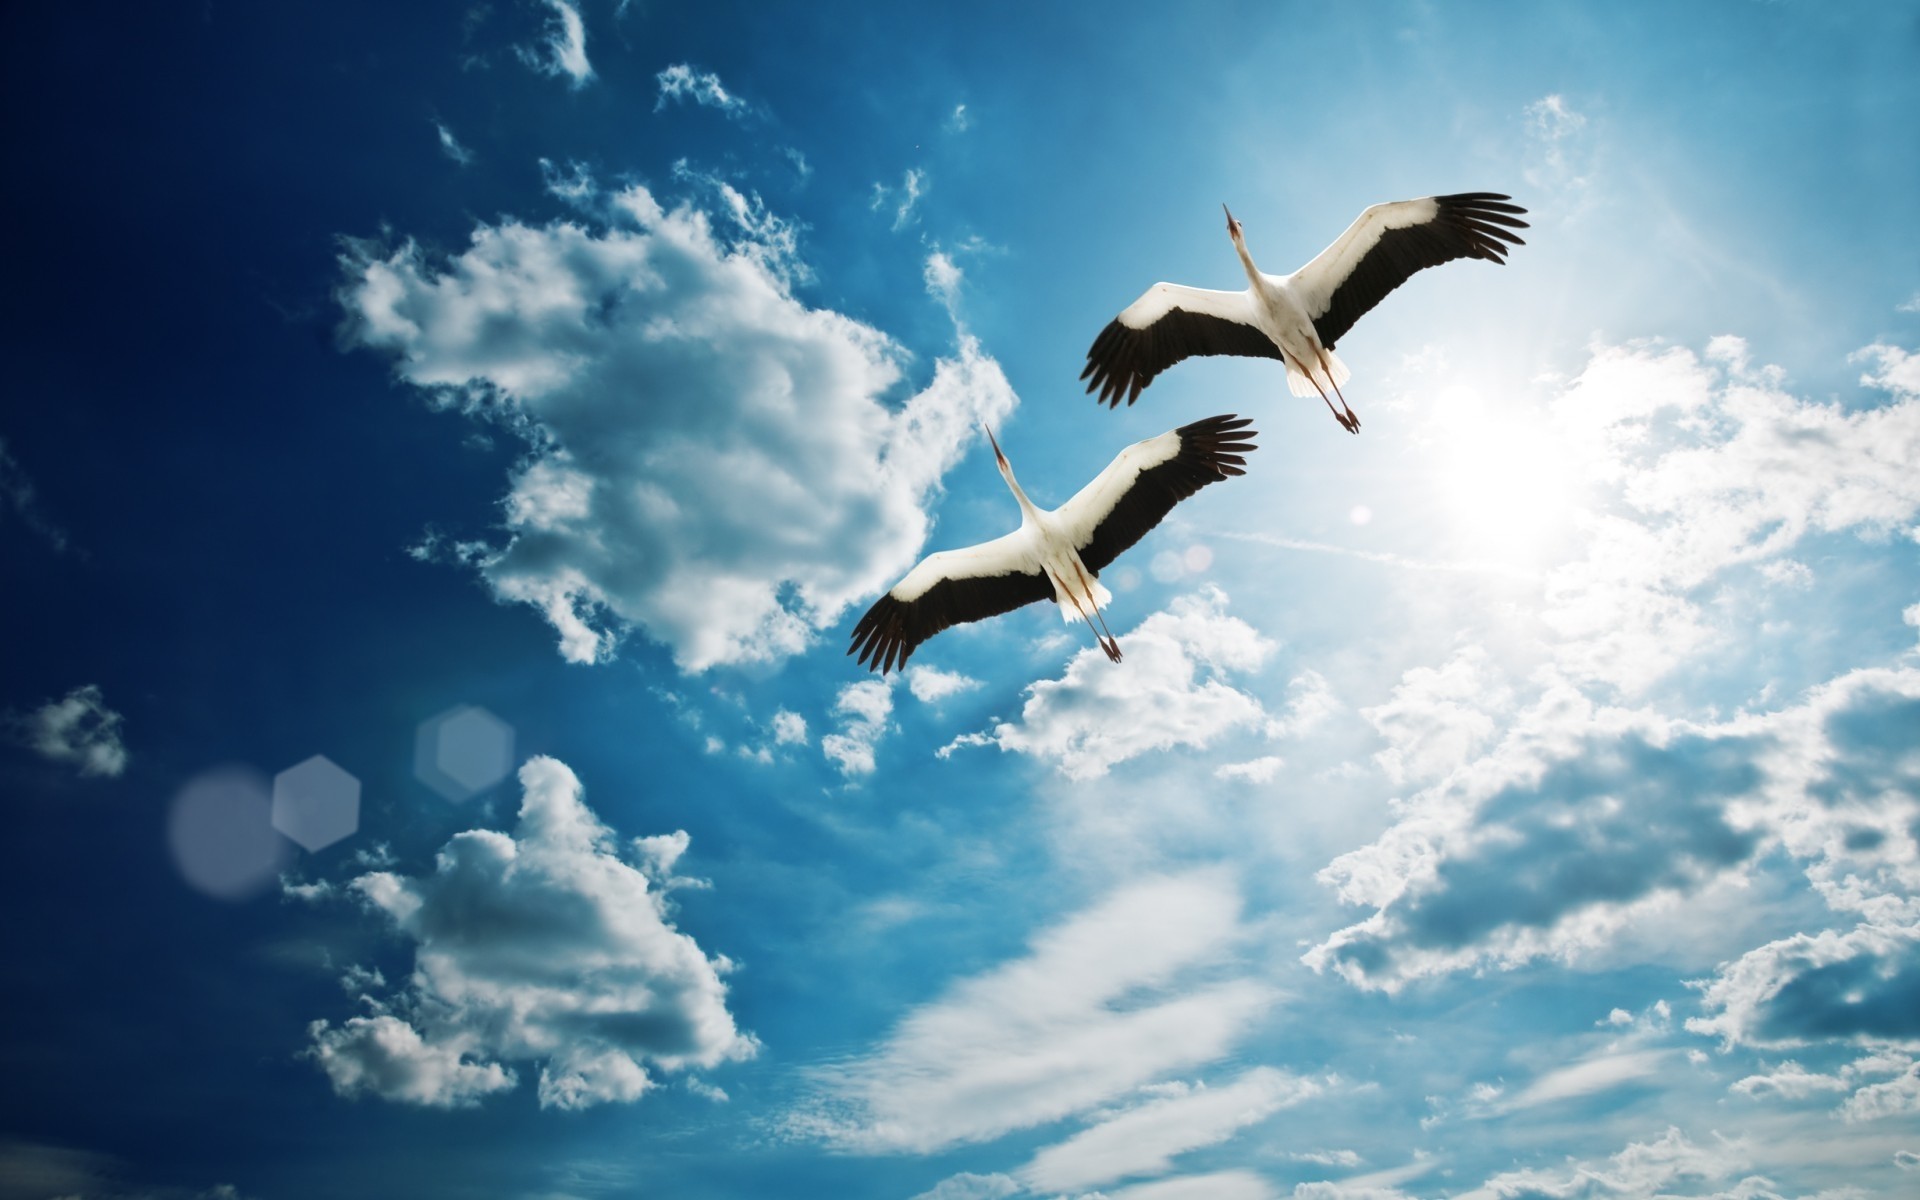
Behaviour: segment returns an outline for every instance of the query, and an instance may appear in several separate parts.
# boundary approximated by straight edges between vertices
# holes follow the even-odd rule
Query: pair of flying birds
[[[1158,282],[1111,321],[1093,342],[1081,377],[1108,407],[1132,403],[1159,372],[1192,355],[1230,355],[1281,359],[1294,396],[1320,395],[1343,428],[1357,434],[1360,422],[1339,390],[1350,374],[1332,349],[1358,319],[1417,271],[1463,257],[1503,263],[1525,210],[1498,193],[1461,193],[1371,206],[1311,262],[1288,276],[1267,275],[1254,266],[1239,223],[1227,212],[1227,230],[1250,283],[1243,291],[1216,291]],[[1229,414],[1197,421],[1128,447],[1091,482],[1056,510],[1041,510],[1028,499],[989,429],[997,464],[1022,511],[1018,530],[983,544],[931,554],[877,601],[854,628],[849,653],[882,674],[906,662],[919,644],[942,630],[1052,598],[1068,623],[1083,619],[1110,660],[1119,662],[1122,654],[1100,611],[1112,599],[1097,574],[1162,520],[1175,504],[1213,482],[1244,473],[1244,454],[1254,448],[1251,420]]]

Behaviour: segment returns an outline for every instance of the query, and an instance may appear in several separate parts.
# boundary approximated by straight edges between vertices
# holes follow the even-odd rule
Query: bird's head
[[[1227,230],[1231,238],[1237,241],[1242,238],[1242,226],[1232,215],[1230,210],[1223,202],[1223,210],[1226,214]]]
[[[998,467],[1005,473],[1010,471],[1010,465],[997,443],[991,430],[983,421],[981,427],[988,437],[994,453]]]

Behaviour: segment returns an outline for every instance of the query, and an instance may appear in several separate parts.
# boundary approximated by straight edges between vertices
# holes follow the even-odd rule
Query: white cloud
[[[1416,667],[1406,672],[1387,703],[1361,710],[1361,715],[1388,741],[1388,748],[1374,756],[1391,783],[1439,779],[1464,765],[1484,749],[1497,730],[1495,717],[1510,711],[1514,695],[1480,646],[1470,646],[1458,651],[1439,668]]]
[[[802,715],[782,708],[775,713],[772,722],[775,743],[779,745],[805,745],[808,739],[808,728],[806,720]]]
[[[128,759],[122,736],[123,716],[107,707],[98,685],[83,685],[29,713],[0,716],[0,726],[14,741],[53,761],[75,765],[80,775],[90,777],[117,777],[124,772]]]
[[[1277,756],[1264,756],[1250,761],[1226,764],[1215,769],[1214,776],[1220,779],[1242,779],[1255,784],[1270,782],[1284,766],[1284,760]]]
[[[894,189],[876,182],[873,186],[873,194],[870,207],[873,211],[881,211],[889,205],[893,205],[892,229],[897,232],[907,225],[920,198],[924,194],[927,184],[926,172],[919,168],[910,168],[904,174],[899,189]]]
[[[1731,1084],[1728,1090],[1752,1097],[1771,1095],[1790,1100],[1797,1100],[1825,1092],[1845,1092],[1850,1090],[1849,1082],[1839,1077],[1808,1072],[1796,1062],[1788,1060],[1769,1073],[1749,1075]]]
[[[717,74],[697,71],[687,63],[669,65],[655,76],[659,90],[655,112],[665,108],[669,102],[689,101],[700,106],[715,108],[730,116],[744,117],[750,109],[744,100],[728,92]]]
[[[1228,673],[1257,671],[1274,651],[1274,644],[1240,619],[1226,615],[1227,596],[1211,587],[1175,600],[1167,611],[1153,614],[1119,640],[1126,660],[1116,667],[1095,649],[1084,649],[1071,660],[1062,678],[1031,684],[1019,721],[1003,723],[986,732],[961,736],[939,752],[944,757],[957,747],[990,745],[1050,761],[1069,777],[1080,781],[1104,775],[1112,766],[1149,752],[1181,746],[1204,748],[1236,728],[1274,733],[1280,729],[1256,698],[1223,682]]]
[[[850,1150],[930,1152],[955,1143],[979,1141],[1081,1112],[1173,1072],[1221,1058],[1264,1012],[1274,996],[1267,986],[1237,975],[1222,975],[1242,934],[1238,891],[1216,874],[1198,874],[1136,882],[1034,939],[1028,955],[951,986],[944,996],[908,1014],[880,1047],[856,1060],[817,1070],[818,1101],[791,1121],[796,1129]]]
[[[1700,984],[1702,1008],[1713,1015],[1688,1019],[1686,1026],[1691,1032],[1720,1038],[1724,1044],[1787,1047],[1828,1040],[1920,1039],[1920,1010],[1913,1002],[1920,993],[1920,930],[1865,924],[1843,934],[1828,929],[1815,934],[1797,934],[1765,944],[1722,966],[1713,978]]]
[[[889,728],[893,702],[890,678],[859,681],[842,687],[833,711],[842,718],[840,729],[821,738],[821,748],[826,757],[835,764],[843,776],[869,775],[875,770],[874,746]]]
[[[744,198],[726,204],[730,242],[701,210],[663,207],[637,186],[610,197],[611,226],[481,224],[463,254],[437,265],[410,242],[383,256],[362,246],[345,260],[348,278],[341,294],[352,342],[393,355],[398,375],[435,399],[515,428],[529,443],[502,508],[508,538],[474,563],[499,598],[536,606],[559,632],[562,655],[578,663],[608,658],[624,629],[635,628],[668,647],[683,670],[780,658],[802,650],[852,603],[886,588],[913,562],[929,528],[922,505],[984,421],[1002,421],[1017,402],[998,365],[962,334],[957,357],[937,361],[928,387],[901,403],[889,400],[901,381],[902,350],[878,330],[794,299],[790,231]]]
[[[344,1096],[365,1092],[394,1101],[441,1107],[467,1105],[516,1084],[509,1060],[538,1061],[540,1105],[569,1109],[636,1099],[656,1084],[646,1067],[673,1072],[750,1057],[758,1045],[737,1029],[725,1003],[727,959],[709,957],[670,924],[662,890],[649,877],[667,874],[685,847],[685,834],[635,840],[637,866],[619,858],[612,834],[583,803],[579,781],[563,763],[537,756],[520,769],[524,798],[513,834],[476,829],[454,835],[438,855],[433,873],[419,878],[381,871],[359,876],[350,887],[415,945],[415,966],[406,989],[338,1027],[315,1020],[308,1052]]]
[[[1573,956],[1611,944],[1623,930],[1675,929],[1656,914],[1738,891],[1767,847],[1784,846],[1829,905],[1882,926],[1920,920],[1920,850],[1911,831],[1920,815],[1920,762],[1891,731],[1914,721],[1920,675],[1910,670],[1852,671],[1778,710],[1694,723],[1628,704],[1715,641],[1752,637],[1753,623],[1725,594],[1757,583],[1818,585],[1788,554],[1809,536],[1854,533],[1869,542],[1910,526],[1920,506],[1920,481],[1900,465],[1920,454],[1920,398],[1902,392],[1894,355],[1877,354],[1894,400],[1852,411],[1787,395],[1777,368],[1754,366],[1739,338],[1717,337],[1703,355],[1645,346],[1602,348],[1549,407],[1557,438],[1580,449],[1565,461],[1593,498],[1580,557],[1545,574],[1542,638],[1503,638],[1505,652],[1536,655],[1533,671],[1506,675],[1479,646],[1467,645],[1439,668],[1408,671],[1388,702],[1362,711],[1390,743],[1378,760],[1389,779],[1426,785],[1393,805],[1394,824],[1372,844],[1338,858],[1319,876],[1345,899],[1377,911],[1317,946],[1308,960],[1364,986],[1394,987],[1421,975]],[[1711,596],[1724,571],[1745,564],[1756,568]]]
[[[1532,1083],[1503,1107],[1507,1109],[1521,1109],[1586,1096],[1659,1075],[1670,1057],[1669,1052],[1658,1050],[1638,1050],[1616,1051],[1610,1049],[1547,1073]]]
[[[965,103],[961,103],[956,105],[949,117],[945,127],[951,132],[960,133],[967,132],[972,126],[972,118]],[[1920,298],[1916,298],[1916,303],[1920,305]]]
[[[911,694],[919,702],[933,704],[955,695],[982,687],[980,681],[959,673],[942,671],[936,668],[916,665],[908,667],[905,672]]]
[[[451,130],[442,122],[435,120],[434,124],[443,153],[449,158],[461,166],[468,166],[473,160],[473,153],[459,142]]]
[[[1920,395],[1920,356],[1890,344],[1875,343],[1854,354],[1853,361],[1869,361],[1876,364],[1877,369],[1861,376],[1860,382],[1864,385],[1887,391],[1903,398],[1913,398]]]
[[[1543,618],[1558,637],[1558,664],[1573,680],[1606,684],[1627,693],[1642,691],[1715,637],[1693,593],[1730,565],[1776,559],[1809,532],[1884,535],[1920,512],[1920,479],[1907,467],[1920,453],[1920,397],[1903,381],[1908,360],[1894,347],[1869,347],[1883,369],[1866,380],[1895,392],[1895,402],[1854,411],[1797,398],[1783,390],[1778,368],[1752,366],[1740,338],[1714,338],[1703,360],[1689,351],[1641,345],[1597,348],[1587,367],[1550,406],[1551,418],[1570,456],[1569,472],[1612,497],[1611,508],[1581,518],[1588,544],[1585,555],[1548,573]]]
[[[1178,1177],[1139,1184],[1096,1195],[1109,1200],[1273,1200],[1278,1194],[1268,1182],[1253,1172],[1240,1169],[1231,1169],[1198,1175]]]
[[[1227,1140],[1242,1128],[1321,1092],[1321,1085],[1269,1067],[1257,1067],[1218,1087],[1200,1086],[1147,1100],[1106,1118],[1065,1141],[1041,1150],[1018,1174],[1036,1192],[1070,1191],[1134,1176],[1160,1174],[1169,1168],[1173,1158],[1187,1151]]]
[[[938,299],[953,313],[964,274],[949,255],[942,251],[936,250],[929,254],[923,269],[923,277],[928,293]]]
[[[43,540],[57,552],[65,552],[70,545],[67,533],[44,516],[40,508],[34,486],[18,463],[7,450],[4,440],[0,440],[0,505],[12,512],[28,530]]]
[[[914,1196],[911,1200],[1003,1200],[1022,1191],[1021,1185],[1011,1177],[1003,1174],[983,1175],[963,1172],[942,1181],[933,1188]]]
[[[567,77],[573,89],[582,87],[595,75],[586,55],[584,23],[578,6],[570,0],[544,0],[552,10],[545,40],[539,49],[519,48],[518,53],[523,62],[544,74]]]
[[[1538,158],[1536,164],[1526,167],[1523,174],[1528,183],[1537,188],[1569,189],[1586,187],[1591,174],[1590,150],[1582,135],[1588,123],[1585,115],[1575,110],[1561,94],[1550,94],[1527,105],[1524,111],[1529,136],[1533,141]]]
[[[1633,1142],[1603,1162],[1569,1159],[1563,1168],[1527,1169],[1498,1173],[1477,1188],[1459,1195],[1459,1200],[1645,1200],[1682,1194],[1709,1200],[1754,1200],[1773,1195],[1769,1181],[1750,1174],[1753,1165],[1745,1146],[1730,1139],[1716,1139],[1712,1145],[1695,1145],[1678,1128],[1670,1127],[1659,1137],[1647,1142]],[[1708,1188],[1723,1182],[1733,1185],[1708,1192]]]

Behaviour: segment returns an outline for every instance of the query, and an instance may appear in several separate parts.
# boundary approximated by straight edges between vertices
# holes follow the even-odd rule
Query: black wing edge
[[[1282,353],[1264,333],[1240,322],[1175,307],[1153,324],[1136,330],[1113,318],[1092,343],[1080,378],[1087,381],[1087,393],[1098,393],[1098,401],[1116,409],[1123,398],[1129,406],[1159,372],[1188,357],[1198,355],[1223,355],[1280,358]]]
[[[1042,574],[1014,574],[942,580],[912,602],[900,601],[889,592],[881,596],[854,627],[848,654],[857,654],[861,665],[885,674],[896,667],[903,668],[919,644],[951,626],[995,616],[1053,596],[1052,586]]]
[[[1328,310],[1313,321],[1323,346],[1330,350],[1358,319],[1417,271],[1460,258],[1476,258],[1503,265],[1511,245],[1526,244],[1509,229],[1530,227],[1517,217],[1528,210],[1510,203],[1511,196],[1499,193],[1477,192],[1435,196],[1439,211],[1430,222],[1385,232],[1330,298]]]
[[[1083,563],[1092,571],[1099,572],[1153,529],[1176,505],[1209,484],[1244,474],[1245,454],[1256,449],[1251,419],[1228,414],[1199,420],[1176,429],[1181,444],[1175,457],[1142,472],[1115,507],[1098,525],[1091,540],[1078,550]]]

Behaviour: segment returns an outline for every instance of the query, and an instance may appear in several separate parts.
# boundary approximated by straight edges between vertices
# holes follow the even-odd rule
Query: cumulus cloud
[[[914,1196],[911,1200],[1003,1200],[1022,1191],[1021,1185],[1011,1177],[1003,1174],[984,1175],[964,1172],[942,1181],[933,1188]]]
[[[1649,1200],[1681,1193],[1707,1200],[1751,1200],[1776,1194],[1767,1179],[1751,1174],[1752,1164],[1742,1144],[1721,1138],[1710,1145],[1697,1145],[1676,1127],[1669,1127],[1661,1136],[1650,1141],[1632,1143],[1602,1162],[1570,1159],[1562,1168],[1527,1169],[1498,1173],[1474,1190],[1460,1194],[1459,1200]]]
[[[1217,1087],[1185,1087],[1151,1098],[1104,1119],[1063,1142],[1041,1150],[1018,1174],[1035,1192],[1069,1192],[1129,1177],[1164,1173],[1178,1154],[1224,1141],[1243,1128],[1321,1092],[1321,1085],[1269,1067],[1259,1067]]]
[[[1119,639],[1127,659],[1119,670],[1095,649],[1083,649],[1070,661],[1063,677],[1031,684],[1019,721],[999,724],[989,731],[963,735],[938,752],[943,758],[961,746],[989,746],[1042,758],[1076,780],[1100,777],[1113,766],[1146,753],[1181,746],[1203,748],[1235,729],[1276,733],[1282,728],[1254,696],[1228,685],[1227,675],[1258,671],[1277,647],[1243,621],[1227,614],[1228,596],[1211,586],[1201,592],[1176,599],[1167,611],[1154,614]]]
[[[715,108],[730,116],[739,117],[747,115],[748,107],[744,100],[728,92],[717,74],[698,71],[685,62],[669,66],[655,75],[659,90],[655,112],[665,108],[669,102],[690,102],[700,106]]]
[[[518,1082],[509,1062],[538,1062],[540,1105],[567,1109],[634,1100],[657,1084],[650,1070],[676,1072],[751,1057],[758,1043],[738,1030],[725,1004],[727,959],[710,957],[671,924],[662,890],[687,842],[684,833],[636,840],[632,862],[620,856],[612,833],[586,807],[577,777],[557,760],[537,756],[519,771],[524,797],[514,832],[472,830],[456,834],[439,853],[433,873],[415,878],[384,870],[361,875],[349,885],[363,903],[415,944],[415,966],[406,989],[391,998],[364,997],[373,1012],[341,1023],[312,1022],[308,1052],[340,1093],[436,1107],[469,1106]]]
[[[586,54],[586,37],[583,19],[577,5],[569,0],[543,0],[552,11],[544,40],[538,48],[520,48],[518,52],[523,62],[544,74],[567,77],[572,88],[582,87],[593,78],[594,73]]]
[[[128,759],[122,735],[123,716],[106,706],[101,688],[94,684],[73,688],[67,695],[24,714],[10,713],[0,717],[0,727],[17,743],[52,761],[74,765],[81,776],[116,778],[124,772]]]
[[[893,703],[891,681],[887,679],[871,679],[843,686],[836,700],[834,713],[842,719],[839,731],[821,737],[821,751],[846,776],[869,775],[875,770],[874,747],[889,727]]]
[[[1706,597],[1738,565],[1779,587],[1811,584],[1812,573],[1790,555],[1805,538],[1849,533],[1870,541],[1910,527],[1920,507],[1920,483],[1902,465],[1920,451],[1920,398],[1902,382],[1903,356],[1875,349],[1868,383],[1892,394],[1877,406],[1849,409],[1790,396],[1777,368],[1756,366],[1738,337],[1716,337],[1703,353],[1653,346],[1601,347],[1548,409],[1570,452],[1565,464],[1597,501],[1581,523],[1582,551],[1544,576],[1539,667],[1509,679],[1481,647],[1468,645],[1439,666],[1409,670],[1385,703],[1362,710],[1388,744],[1376,760],[1390,782],[1420,785],[1393,805],[1394,822],[1376,842],[1334,860],[1319,878],[1374,914],[1316,946],[1307,960],[1363,986],[1392,988],[1419,976],[1574,955],[1612,942],[1623,929],[1712,891],[1742,886],[1767,848],[1784,848],[1828,904],[1882,930],[1920,923],[1920,761],[1909,732],[1920,719],[1920,674],[1909,668],[1853,670],[1777,709],[1689,723],[1634,703],[1706,646],[1752,629]]]
[[[878,330],[795,299],[791,228],[733,190],[718,185],[728,237],[695,207],[662,208],[644,187],[610,197],[607,226],[481,224],[464,252],[438,263],[409,241],[393,251],[358,245],[344,260],[348,340],[393,357],[399,377],[425,390],[435,403],[498,422],[527,440],[500,512],[507,536],[469,559],[499,599],[535,606],[558,631],[563,656],[578,663],[606,659],[629,628],[665,645],[687,672],[798,653],[853,602],[889,586],[914,560],[929,527],[923,505],[985,421],[1001,422],[1017,402],[999,366],[964,334],[955,357],[938,360],[925,389],[899,401],[904,351]]]
[[[1723,967],[1702,986],[1702,1007],[1712,1015],[1688,1019],[1689,1031],[1720,1038],[1724,1044],[1784,1047],[1829,1040],[1920,1040],[1920,930],[1863,925],[1845,933],[1797,934],[1762,945]]]
[[[1242,779],[1255,784],[1270,782],[1284,766],[1284,760],[1277,756],[1265,756],[1249,761],[1225,764],[1215,769],[1214,776],[1223,780]]]
[[[905,674],[911,694],[919,702],[932,704],[982,686],[980,681],[956,672],[946,672],[932,667],[916,665],[906,668]]]
[[[772,723],[775,743],[779,745],[805,745],[808,739],[808,729],[806,719],[799,714],[782,708],[775,713]]]
[[[957,1143],[978,1141],[1085,1111],[1168,1074],[1218,1059],[1248,1030],[1274,997],[1267,986],[1229,971],[1242,931],[1238,890],[1217,874],[1197,874],[1137,881],[1034,939],[1027,955],[952,986],[944,996],[910,1013],[878,1048],[849,1062],[816,1070],[816,1101],[791,1120],[795,1129],[849,1150],[928,1152]]]
[[[1550,417],[1569,455],[1568,471],[1608,497],[1608,507],[1581,518],[1588,549],[1582,556],[1548,573],[1543,619],[1557,636],[1557,663],[1571,679],[1639,693],[1714,639],[1715,630],[1696,599],[1696,590],[1730,566],[1776,559],[1809,533],[1854,533],[1875,538],[1912,521],[1920,506],[1920,481],[1908,467],[1920,450],[1920,396],[1904,380],[1905,359],[1895,347],[1869,348],[1883,369],[1866,380],[1895,394],[1894,402],[1852,411],[1791,396],[1777,367],[1755,367],[1741,338],[1714,338],[1703,357],[1689,350],[1641,344],[1596,348],[1587,366],[1550,405]]]
[[[1480,646],[1471,646],[1461,649],[1439,668],[1417,667],[1407,671],[1387,703],[1360,711],[1389,744],[1374,758],[1392,784],[1438,779],[1462,766],[1483,751],[1499,728],[1495,718],[1511,710],[1514,695]]]
[[[1348,900],[1379,905],[1373,916],[1330,937],[1305,957],[1316,970],[1333,969],[1357,985],[1392,990],[1410,978],[1491,963],[1513,965],[1539,956],[1563,956],[1604,941],[1643,904],[1700,887],[1750,861],[1762,843],[1761,835],[1729,815],[1729,804],[1756,791],[1761,779],[1752,736],[1705,734],[1657,725],[1592,734],[1545,761],[1524,749],[1525,731],[1511,735],[1506,757],[1482,763],[1480,771],[1416,798],[1415,810],[1375,843],[1337,859],[1319,874]]]

